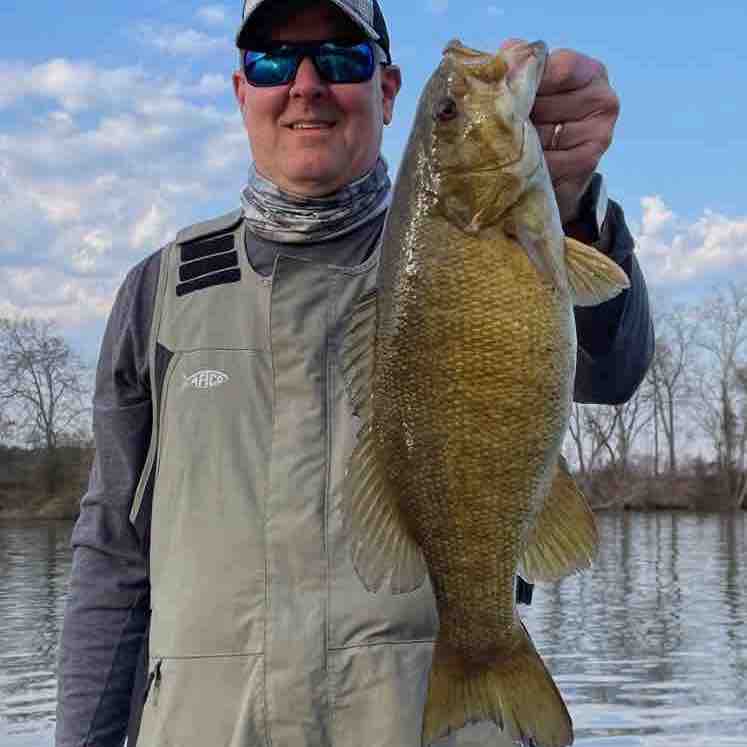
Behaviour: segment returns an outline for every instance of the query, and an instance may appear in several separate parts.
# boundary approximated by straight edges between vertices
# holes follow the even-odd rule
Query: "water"
[[[593,571],[536,589],[534,604],[523,612],[527,626],[566,699],[575,724],[577,746],[588,747],[747,747],[747,523],[745,515],[729,516],[659,513],[655,514],[604,514],[599,517],[603,549]],[[54,664],[71,560],[68,544],[72,525],[64,523],[0,525],[0,747],[51,747],[53,740],[55,696]]]
[[[47,747],[53,744],[56,686],[54,671],[59,632],[61,627],[71,561],[69,545],[72,524],[62,522],[0,525],[0,747]]]

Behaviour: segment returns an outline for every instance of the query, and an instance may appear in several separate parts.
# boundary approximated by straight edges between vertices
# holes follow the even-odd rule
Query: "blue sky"
[[[0,0],[0,206],[0,282],[7,291],[0,296],[0,314],[54,317],[90,359],[94,357],[112,298],[127,269],[159,246],[181,226],[236,208],[250,154],[231,95],[230,74],[236,59],[231,44],[241,4],[161,1],[120,3],[84,1],[19,3]],[[622,110],[612,147],[601,163],[611,196],[624,205],[653,294],[662,301],[697,298],[725,280],[747,280],[747,96],[746,5],[732,1],[703,4],[629,2],[524,2],[515,8],[497,0],[382,0],[392,36],[394,57],[403,69],[404,83],[392,126],[386,130],[384,152],[395,168],[408,133],[419,93],[447,41],[455,37],[476,48],[493,49],[506,37],[543,38],[552,48],[572,47],[603,60],[621,100]]]

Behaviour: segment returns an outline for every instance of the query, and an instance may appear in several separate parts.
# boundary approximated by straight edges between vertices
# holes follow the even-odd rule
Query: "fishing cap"
[[[328,0],[343,11],[365,34],[369,38],[381,46],[386,53],[387,59],[391,59],[389,37],[385,21],[378,0]],[[239,49],[245,49],[247,41],[251,36],[251,20],[257,10],[277,0],[244,0],[243,5],[242,21],[236,39],[236,44]]]

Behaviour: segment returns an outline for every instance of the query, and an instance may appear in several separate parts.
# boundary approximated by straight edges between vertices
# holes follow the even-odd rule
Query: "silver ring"
[[[563,129],[564,125],[563,123],[557,123],[554,127],[549,147],[550,150],[556,150],[558,147],[560,136]]]

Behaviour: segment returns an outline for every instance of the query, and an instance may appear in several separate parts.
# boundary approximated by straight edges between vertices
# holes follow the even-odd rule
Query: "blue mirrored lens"
[[[316,67],[322,77],[331,82],[344,83],[351,83],[362,82],[370,79],[374,69],[374,55],[370,44],[365,43],[351,47],[341,47],[331,44],[324,44],[315,58]]]
[[[245,74],[248,81],[252,84],[262,86],[270,86],[283,84],[289,82],[294,77],[298,65],[298,61],[295,55],[272,54],[265,52],[259,52],[247,51],[245,59]]]
[[[286,84],[293,80],[302,59],[310,56],[318,73],[326,81],[332,83],[356,83],[368,80],[372,77],[375,67],[374,51],[368,42],[350,46],[329,42],[311,44],[283,44],[265,51],[246,51],[245,56],[245,74],[249,83],[256,86],[272,86]]]

